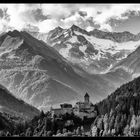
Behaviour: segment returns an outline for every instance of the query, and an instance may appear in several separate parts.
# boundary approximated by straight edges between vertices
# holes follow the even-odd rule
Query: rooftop
[[[56,109],[52,108],[52,110],[61,110],[61,108],[54,108]]]
[[[87,92],[84,97],[89,97],[89,94]]]

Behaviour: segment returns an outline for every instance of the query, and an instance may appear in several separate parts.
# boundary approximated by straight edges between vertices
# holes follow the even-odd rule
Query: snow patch
[[[85,54],[85,50],[87,49],[87,46],[83,45],[84,46],[80,46],[79,49],[79,50]]]
[[[73,37],[69,39],[69,42],[73,43],[80,42],[77,40],[77,36],[73,36]]]
[[[67,48],[63,48],[59,50],[59,52],[63,57],[68,58],[69,56],[69,50],[73,47],[69,44],[67,44]]]
[[[89,36],[76,31],[74,32],[78,35],[81,35],[85,37],[90,43],[96,47],[96,49],[108,49],[114,47],[116,51],[117,50],[121,50],[125,49],[130,50],[135,50],[140,44],[140,40],[138,41],[131,41],[120,43],[114,42],[108,39],[103,39],[97,38],[93,36]]]
[[[69,36],[69,35],[68,31],[64,31],[66,32],[63,32],[64,36],[64,38],[68,36]]]

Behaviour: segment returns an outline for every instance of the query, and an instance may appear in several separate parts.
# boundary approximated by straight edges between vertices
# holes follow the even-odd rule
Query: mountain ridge
[[[72,30],[73,30],[81,32],[90,36],[94,36],[98,38],[109,39],[113,41],[120,42],[118,43],[129,41],[134,39],[134,41],[136,41],[140,39],[140,33],[134,34],[128,31],[118,32],[108,32],[97,29],[93,29],[92,31],[86,31],[86,30],[81,28],[74,24],[69,28],[67,30]],[[50,32],[57,30],[60,31],[65,30],[67,29],[64,29],[60,27],[57,27],[52,30],[48,32]],[[119,39],[119,35],[121,37],[125,36],[127,37],[131,37],[127,39],[125,41],[125,39],[121,41],[121,39]]]
[[[95,102],[104,98],[117,87],[131,79],[131,74],[122,70],[110,71],[102,74],[98,73],[88,73],[85,69],[81,69],[81,66],[74,64],[66,59],[61,55],[55,49],[44,42],[35,38],[27,32],[19,32],[15,31],[9,34],[2,40],[0,37],[1,42],[0,49],[1,49],[0,60],[1,67],[0,76],[1,76],[0,83],[4,85],[15,95],[19,98],[21,98],[26,102],[38,108],[48,108],[52,104],[58,104],[65,101],[70,102],[78,97],[79,100],[82,99],[86,91],[91,94],[91,99]],[[57,94],[63,97],[65,96],[65,98],[58,98]]]

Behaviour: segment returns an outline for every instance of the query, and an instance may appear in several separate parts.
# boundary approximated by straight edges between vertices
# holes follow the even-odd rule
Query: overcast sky
[[[113,31],[129,31],[136,34],[136,33],[140,32],[140,4],[0,4],[0,31],[5,31],[8,29],[14,29],[21,30],[24,28],[30,28],[30,29],[42,32],[47,32],[58,26],[60,26],[64,28],[68,28],[74,24],[89,31],[94,29],[95,28],[102,30]]]

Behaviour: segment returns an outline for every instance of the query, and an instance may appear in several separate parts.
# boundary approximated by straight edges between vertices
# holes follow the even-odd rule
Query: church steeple
[[[84,99],[85,103],[89,103],[89,99],[90,97],[88,93],[86,91],[85,97],[84,95]]]

